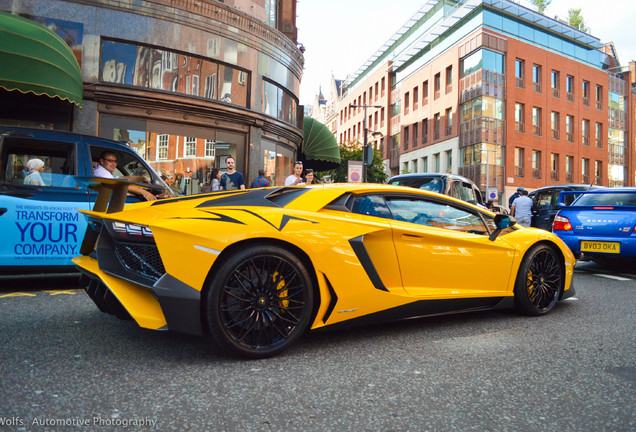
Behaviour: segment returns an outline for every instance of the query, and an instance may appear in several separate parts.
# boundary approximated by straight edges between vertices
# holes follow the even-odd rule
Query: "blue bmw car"
[[[636,187],[631,187],[592,190],[584,192],[562,192],[559,198],[559,204],[562,208],[555,217],[552,228],[553,232],[563,240],[577,257],[583,255],[600,264],[606,264],[617,263],[628,260],[636,260]],[[569,205],[564,204],[568,201],[568,195],[574,195],[579,196]]]

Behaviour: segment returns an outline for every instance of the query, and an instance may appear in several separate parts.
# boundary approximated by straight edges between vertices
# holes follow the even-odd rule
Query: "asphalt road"
[[[617,272],[602,272],[592,263],[577,265],[575,280],[578,300],[562,302],[550,315],[538,318],[523,317],[508,311],[476,313],[420,319],[385,325],[307,335],[290,350],[272,359],[253,361],[236,360],[216,350],[206,339],[140,329],[136,324],[101,313],[83,291],[75,290],[74,279],[22,279],[0,282],[0,431],[108,431],[112,430],[203,431],[630,431],[636,430],[636,271],[627,268]]]

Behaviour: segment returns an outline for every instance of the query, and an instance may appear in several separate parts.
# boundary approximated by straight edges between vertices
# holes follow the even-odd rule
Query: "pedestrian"
[[[306,169],[304,179],[304,184],[307,185],[316,184],[315,179],[315,177],[313,169]]]
[[[220,189],[221,172],[218,168],[214,168],[212,171],[207,184],[203,186],[202,191],[204,193],[219,191]]]
[[[521,192],[525,190],[523,187],[519,187],[515,193],[509,198],[509,206],[507,207],[511,208],[512,206],[513,201],[520,196],[521,196]]]
[[[258,171],[258,177],[251,183],[250,188],[270,187],[270,183],[265,176],[265,171],[261,169],[261,170]]]
[[[296,185],[304,185],[303,180],[301,176],[303,172],[303,161],[296,161],[293,168],[293,174],[287,177],[285,181],[285,186]]]
[[[521,196],[517,197],[512,203],[511,208],[511,213],[516,219],[518,224],[524,227],[530,227],[531,225],[532,209],[533,203],[532,199],[528,196],[528,192],[525,190],[521,190]]]
[[[243,174],[235,170],[235,161],[232,156],[228,156],[225,161],[227,169],[226,173],[221,176],[220,184],[221,190],[225,190],[227,191],[241,189],[245,189],[245,183]]]
[[[27,167],[29,174],[24,178],[23,182],[25,185],[29,185],[46,186],[40,174],[44,171],[44,162],[40,159],[34,158],[27,161]]]
[[[96,166],[93,173],[95,177],[108,178],[112,179],[116,178],[139,182],[149,182],[144,176],[125,176],[115,177],[114,173],[117,168],[117,156],[113,151],[107,150],[101,153],[99,165]],[[142,188],[134,186],[129,186],[127,191],[133,194],[138,195],[148,201],[156,200],[156,196]]]
[[[183,194],[183,190],[180,185],[181,185],[183,178],[183,174],[181,173],[177,173],[173,182],[170,187],[177,197],[178,196],[182,196]]]

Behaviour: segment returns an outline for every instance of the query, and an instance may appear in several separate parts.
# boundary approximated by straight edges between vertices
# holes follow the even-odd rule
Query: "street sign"
[[[348,163],[348,181],[358,183],[362,181],[362,174],[363,166],[362,161],[353,161],[349,160]]]
[[[498,198],[498,190],[496,186],[491,186],[487,187],[487,192],[486,197],[487,195],[487,201],[496,201]]]
[[[371,145],[367,145],[363,150],[363,161],[366,162],[366,165],[371,165],[373,162],[374,154],[374,150],[372,146]]]

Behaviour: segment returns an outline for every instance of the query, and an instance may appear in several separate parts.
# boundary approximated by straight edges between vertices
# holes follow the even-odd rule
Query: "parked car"
[[[168,188],[151,167],[134,151],[126,145],[110,140],[91,136],[49,130],[0,126],[0,224],[3,239],[0,243],[0,274],[19,274],[27,272],[76,271],[70,259],[79,253],[79,246],[87,226],[85,219],[78,213],[78,209],[90,209],[96,200],[97,192],[89,189],[79,177],[91,177],[102,152],[106,150],[113,151],[117,157],[117,173],[123,175],[143,175],[155,188],[157,194]],[[40,174],[43,185],[25,184],[27,162],[36,158],[44,162],[43,170]],[[127,202],[139,202],[137,195],[127,197]]]
[[[561,209],[556,216],[553,225],[553,233],[563,240],[577,257],[582,254],[601,264],[616,263],[626,259],[636,259],[636,188],[632,187],[627,188],[609,188],[583,192],[563,192],[559,201]],[[567,204],[573,195],[579,195],[571,204]]]
[[[388,184],[400,186],[406,186],[439,193],[453,197],[477,205],[484,206],[482,195],[478,187],[469,179],[458,175],[445,173],[417,173],[413,174],[405,174],[393,176],[388,180]]]
[[[561,208],[558,204],[560,193],[563,191],[583,191],[599,189],[604,187],[595,185],[583,184],[564,184],[562,185],[552,185],[536,189],[529,193],[529,197],[533,200],[531,226],[550,231],[555,217],[557,213]],[[573,201],[576,195],[568,195],[569,204]]]
[[[514,227],[514,219],[505,215],[495,215],[481,208],[453,198],[422,190],[374,184],[330,184],[326,185],[263,188],[193,196],[122,206],[110,205],[107,211],[83,211],[91,222],[81,254],[73,260],[81,269],[83,285],[100,310],[122,318],[133,318],[142,328],[200,334],[210,333],[218,345],[236,355],[253,358],[270,357],[286,349],[306,331],[415,317],[514,306],[523,314],[540,315],[550,312],[560,300],[571,296],[574,256],[562,241],[547,231]],[[489,277],[475,277],[488,268]]]

